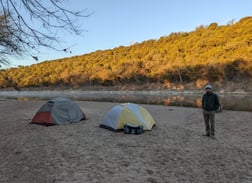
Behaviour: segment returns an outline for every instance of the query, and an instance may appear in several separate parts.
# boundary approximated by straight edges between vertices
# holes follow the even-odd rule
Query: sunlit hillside
[[[154,83],[158,83],[168,87],[170,85],[166,83],[177,83],[184,84],[189,83],[233,81],[250,80],[252,77],[252,17],[246,17],[236,22],[230,22],[226,25],[219,25],[215,23],[200,26],[191,32],[179,32],[164,36],[157,40],[149,40],[126,47],[122,46],[112,49],[101,51],[97,51],[92,53],[74,57],[42,62],[30,66],[7,69],[0,72],[0,88],[13,86],[20,87],[64,86],[77,88],[101,85],[104,86],[114,86],[126,84],[131,84],[144,85]]]

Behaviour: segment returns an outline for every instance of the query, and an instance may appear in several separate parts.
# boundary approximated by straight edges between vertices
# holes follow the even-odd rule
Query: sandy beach
[[[221,113],[216,114],[216,139],[202,136],[204,132],[204,126],[202,112],[200,108],[194,108],[154,105],[143,105],[150,113],[156,122],[156,127],[152,130],[140,135],[127,135],[122,132],[115,133],[99,127],[99,122],[108,110],[119,103],[76,101],[87,116],[88,120],[69,125],[46,127],[29,123],[36,112],[45,101],[30,101],[0,100],[0,139],[0,182],[29,183],[73,183],[121,183],[125,182],[144,183],[252,183],[252,112],[225,110]]]

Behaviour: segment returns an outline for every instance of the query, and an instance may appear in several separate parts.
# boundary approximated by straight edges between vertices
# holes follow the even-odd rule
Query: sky
[[[86,54],[100,50],[112,49],[121,46],[128,46],[135,43],[139,43],[151,39],[158,39],[163,36],[167,36],[174,32],[189,32],[202,25],[208,25],[215,22],[219,25],[225,25],[232,20],[236,22],[242,18],[251,15],[252,0],[166,0],[73,0],[66,5],[72,10],[87,10],[83,13],[91,13],[90,16],[78,20],[78,22],[84,30],[80,36],[72,34],[59,34],[60,39],[63,41],[62,46],[70,49],[72,53],[58,52],[46,49],[41,50],[41,52],[38,56],[39,62],[29,57],[21,58],[11,58],[9,67],[16,67],[19,65],[30,65],[45,61],[69,57]]]

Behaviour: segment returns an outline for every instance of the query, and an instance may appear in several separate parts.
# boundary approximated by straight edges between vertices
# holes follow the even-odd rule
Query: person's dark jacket
[[[202,107],[204,110],[211,111],[216,111],[220,105],[218,96],[214,93],[210,92],[212,93],[207,93],[203,95],[202,100]]]

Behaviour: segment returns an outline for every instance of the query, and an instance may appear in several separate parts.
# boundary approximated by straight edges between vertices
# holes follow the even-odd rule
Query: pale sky
[[[195,28],[201,25],[208,25],[214,21],[220,25],[226,25],[230,20],[238,21],[244,17],[252,15],[252,0],[167,0],[71,0],[71,4],[68,4],[69,8],[76,10],[82,10],[87,9],[87,13],[94,12],[87,18],[82,18],[79,22],[86,31],[80,36],[72,35],[60,35],[62,40],[65,42],[63,46],[67,47],[71,46],[72,53],[63,53],[50,50],[41,50],[41,54],[38,56],[40,61],[36,61],[28,57],[17,60],[17,59],[10,60],[11,62],[10,67],[15,67],[18,65],[29,65],[38,63],[47,60],[51,60],[85,54],[100,50],[112,49],[121,46],[128,46],[133,43],[145,41],[151,39],[158,39],[163,36],[167,36],[173,32],[187,32],[195,30]]]

